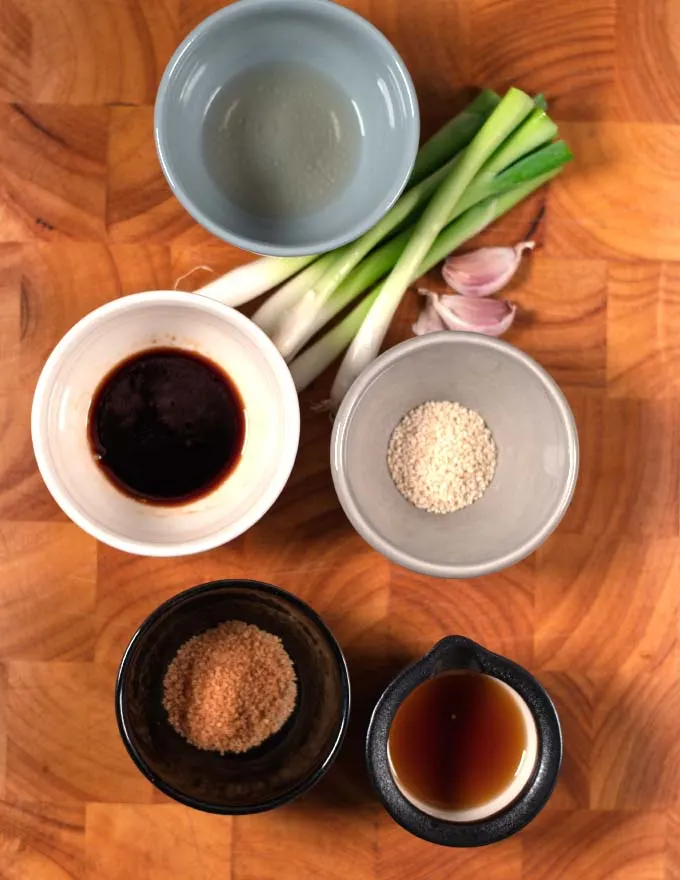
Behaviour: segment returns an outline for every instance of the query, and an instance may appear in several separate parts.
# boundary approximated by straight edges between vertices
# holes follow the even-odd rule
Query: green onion
[[[500,102],[500,97],[494,92],[488,89],[482,91],[463,111],[455,116],[427,141],[420,149],[409,180],[410,187],[423,180],[466,146],[477,133],[492,112]]]
[[[474,176],[514,129],[527,117],[534,107],[532,99],[522,91],[511,88],[482,127],[433,197],[417,224],[407,246],[388,277],[345,356],[333,386],[332,397],[339,401],[367,363],[376,356],[393,316],[408,285]]]
[[[411,226],[367,256],[349,275],[333,294],[307,323],[306,328],[299,334],[298,345],[288,354],[288,359],[292,359],[305,344],[327,323],[345,308],[358,296],[383,277],[387,275],[405,248],[414,228]]]
[[[298,257],[264,257],[239,266],[200,289],[201,294],[217,300],[228,306],[237,307],[266,292],[289,278],[317,259],[316,254]]]
[[[519,185],[514,189],[479,203],[443,229],[410,279],[411,284],[434,267],[452,252],[509,211],[529,195],[558,174],[559,168]],[[301,391],[326,369],[344,349],[348,347],[360,328],[370,309],[380,294],[382,287],[378,287],[360,302],[345,318],[296,358],[290,366],[297,389]],[[333,400],[336,408],[339,404],[341,397]]]
[[[308,324],[305,331],[300,335],[297,346],[287,356],[293,358],[312,336],[362,292],[381,277],[388,273],[405,248],[413,231],[412,225],[385,245],[368,256],[360,263]],[[532,153],[495,176],[485,173],[483,169],[474,179],[461,199],[449,220],[453,220],[475,204],[494,195],[499,195],[535,178],[561,167],[573,157],[565,142],[558,141]]]
[[[542,109],[535,109],[528,117],[495,152],[481,170],[480,173],[496,174],[509,166],[527,154],[552,140],[558,131],[557,126]]]
[[[557,141],[531,153],[495,175],[482,170],[474,179],[456,206],[450,217],[451,221],[477,202],[492,195],[498,195],[534,178],[555,169],[559,169],[574,157],[564,141]]]
[[[348,315],[320,339],[295,358],[290,365],[290,370],[298,392],[302,391],[336,359],[347,347],[361,326],[369,310],[379,295],[380,288],[376,288],[361,301]]]
[[[269,335],[275,330],[287,310],[293,306],[323,275],[336,258],[334,252],[329,252],[316,260],[292,278],[277,291],[269,297],[253,315],[251,319]]]
[[[460,158],[454,157],[440,169],[404,194],[376,225],[349,246],[335,252],[336,256],[325,273],[290,310],[272,336],[273,341],[283,356],[288,358],[300,348],[308,334],[309,325],[350,273],[371,250],[407,220],[412,213],[426,204]]]
[[[560,171],[573,156],[563,141],[552,142],[558,128],[548,116],[545,96],[530,97],[514,87],[502,98],[486,89],[473,102],[426,142],[419,152],[405,193],[377,224],[357,240],[324,255],[288,258],[262,258],[231,272],[199,291],[236,307],[278,285],[282,285],[252,317],[270,336],[291,365],[297,388],[302,389],[349,345],[332,389],[331,398],[336,406],[357,374],[378,353],[389,324],[407,286]],[[318,331],[382,278],[381,282],[332,329],[299,354]]]
[[[505,214],[539,188],[560,173],[562,167],[558,167],[519,185],[513,189],[488,199],[476,205],[444,228],[431,247],[419,267],[418,274],[412,277],[411,283],[434,267],[465,242]]]

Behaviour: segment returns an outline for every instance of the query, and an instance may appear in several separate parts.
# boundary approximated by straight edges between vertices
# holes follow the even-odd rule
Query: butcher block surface
[[[0,877],[4,880],[461,880],[680,880],[680,670],[678,642],[680,587],[679,482],[680,402],[680,4],[675,0],[358,0],[351,5],[393,40],[413,75],[421,104],[423,133],[430,134],[482,86],[542,92],[576,159],[562,176],[484,235],[484,242],[515,244],[536,224],[537,250],[526,258],[508,293],[522,312],[507,338],[547,367],[572,404],[581,440],[581,473],[573,504],[557,531],[533,557],[500,574],[458,583],[414,575],[379,556],[353,531],[336,500],[328,468],[329,420],[309,407],[329,390],[329,376],[303,394],[301,447],[293,475],[280,500],[258,525],[232,544],[200,556],[168,561],[132,557],[97,543],[65,518],[42,484],[31,450],[29,415],[35,380],[52,347],[71,325],[93,308],[130,292],[172,288],[182,275],[202,265],[178,286],[191,290],[248,258],[197,227],[171,195],[156,160],[152,131],[153,100],[162,70],[177,44],[220,0],[0,0]],[[232,819],[195,812],[163,797],[138,771],[119,742],[112,694],[118,662],[131,635],[150,611],[182,588],[225,576],[255,578],[281,585],[310,602],[334,630],[348,658],[354,693],[352,724],[342,753],[324,781],[296,803],[267,814]],[[399,670],[449,633],[461,633],[525,665],[547,687],[558,707],[566,743],[560,782],[548,806],[533,824],[506,842],[477,850],[448,850],[417,840],[393,823],[372,794],[363,763],[363,737],[375,698]],[[418,305],[410,296],[389,333],[391,343],[407,337]]]

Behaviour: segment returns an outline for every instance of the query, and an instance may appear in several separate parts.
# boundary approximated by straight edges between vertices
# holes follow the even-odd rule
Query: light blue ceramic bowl
[[[218,237],[252,252],[282,256],[308,254],[329,250],[354,239],[373,226],[398,198],[408,179],[417,151],[419,136],[419,112],[414,87],[404,63],[387,39],[362,17],[328,0],[241,0],[208,17],[182,42],[170,61],[160,84],[155,111],[155,138],[162,169],[176,197],[196,221]],[[212,135],[205,116],[216,93],[235,77],[257,64],[298,61],[316,68],[339,84],[351,101],[358,118],[361,133],[356,170],[346,187],[327,205],[308,216],[276,219],[250,214],[230,200],[208,172],[204,158],[206,138]]]

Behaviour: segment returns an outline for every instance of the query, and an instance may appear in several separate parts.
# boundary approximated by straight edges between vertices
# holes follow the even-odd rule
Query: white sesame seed
[[[445,401],[429,401],[412,409],[401,419],[390,439],[387,458],[389,470],[397,488],[406,499],[417,507],[432,513],[444,514],[459,510],[477,501],[487,489],[494,475],[497,458],[497,448],[491,433],[480,414],[455,402]]]

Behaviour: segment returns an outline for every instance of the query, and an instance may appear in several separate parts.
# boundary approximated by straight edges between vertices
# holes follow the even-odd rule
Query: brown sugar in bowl
[[[120,734],[133,761],[158,789],[187,806],[214,813],[243,814],[267,811],[290,801],[319,781],[337,756],[347,728],[350,709],[350,685],[345,659],[334,636],[313,609],[295,596],[272,585],[250,580],[221,580],[186,590],[164,603],[145,620],[128,645],[120,665],[116,687],[116,712]],[[241,753],[196,749],[172,727],[163,704],[163,681],[171,662],[186,641],[227,621],[239,620],[278,637],[293,664],[298,687],[294,710],[282,727],[259,745]]]
[[[191,638],[181,646],[167,669],[163,683],[163,705],[173,728],[191,744],[198,748],[221,752],[244,753],[260,745],[281,729],[293,713],[297,700],[297,680],[294,666],[279,637],[243,621],[231,619]]]

